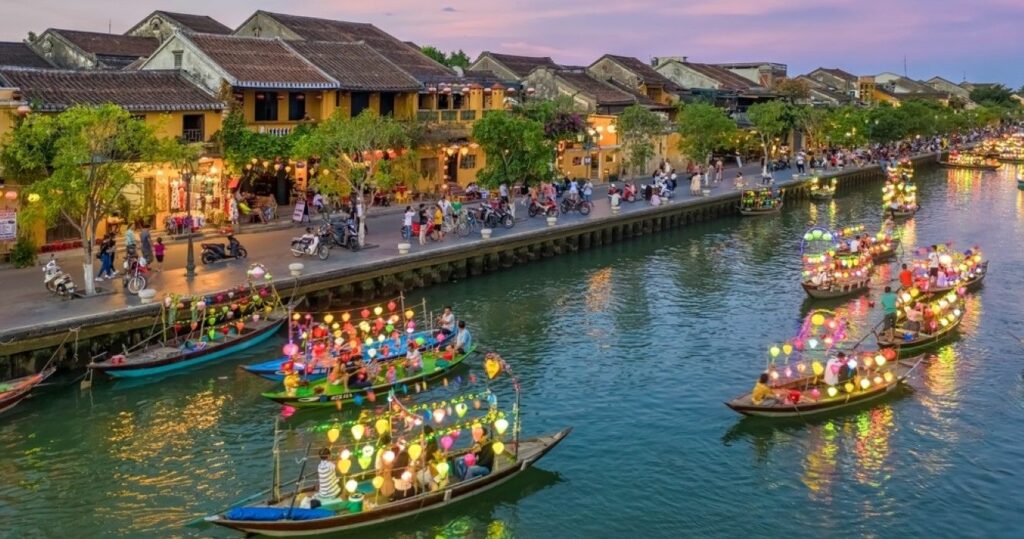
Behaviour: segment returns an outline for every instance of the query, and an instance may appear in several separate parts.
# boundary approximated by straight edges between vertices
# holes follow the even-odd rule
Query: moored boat
[[[776,190],[772,188],[765,187],[760,189],[752,190],[747,190],[742,193],[739,205],[739,211],[742,216],[755,216],[775,214],[780,212],[784,204],[784,190]]]
[[[818,177],[814,177],[810,182],[808,188],[808,195],[811,200],[818,201],[824,201],[831,200],[835,194],[837,186],[837,179],[833,178],[829,181],[823,181]]]
[[[248,287],[231,292],[230,303],[219,306],[216,297],[194,298],[187,303],[173,296],[165,298],[161,315],[162,325],[146,340],[120,354],[91,362],[87,367],[92,371],[99,371],[116,378],[135,378],[159,375],[191,367],[218,359],[262,343],[274,335],[287,319],[287,313],[276,290],[270,282],[271,277],[261,265],[255,264],[250,268]]]
[[[939,166],[945,168],[958,169],[975,170],[994,171],[998,170],[1002,163],[997,162],[993,164],[989,163],[980,163],[976,164],[960,163],[948,161],[938,161]]]
[[[972,153],[961,153],[956,150],[951,151],[947,160],[939,160],[939,166],[946,168],[996,171],[1001,165],[998,159]]]
[[[55,372],[56,368],[52,366],[47,365],[38,373],[23,377],[10,380],[4,382],[0,382],[0,414],[13,408],[22,401],[30,396],[32,389],[41,384]]]

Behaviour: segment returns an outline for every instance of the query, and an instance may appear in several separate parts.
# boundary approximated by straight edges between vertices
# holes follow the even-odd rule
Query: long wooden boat
[[[892,238],[888,245],[888,248],[884,249],[880,249],[872,252],[872,259],[874,263],[883,262],[895,256],[902,241],[898,238]]]
[[[246,349],[261,343],[273,336],[284,323],[287,318],[283,315],[275,318],[264,318],[246,323],[241,332],[233,332],[218,338],[213,342],[196,343],[190,340],[171,340],[154,344],[124,355],[116,355],[101,361],[90,362],[88,368],[105,373],[116,378],[127,378],[159,375],[209,362]]]
[[[945,161],[939,161],[938,163],[940,167],[946,168],[957,169],[983,170],[988,171],[995,171],[1000,168],[1001,164],[962,164]]]
[[[518,450],[508,446],[503,453],[495,456],[495,468],[489,475],[451,483],[443,489],[421,493],[401,500],[382,504],[356,512],[344,510],[337,513],[323,509],[307,510],[291,509],[296,503],[292,496],[277,500],[269,500],[262,505],[234,508],[205,518],[206,522],[251,534],[279,537],[286,537],[337,533],[396,520],[443,508],[499,486],[532,466],[555,447],[571,433],[571,426],[553,434],[520,440]],[[298,514],[312,518],[299,519]],[[301,495],[311,492],[307,489]]]
[[[454,333],[446,336],[439,341],[435,331],[423,331],[401,336],[401,346],[391,350],[385,357],[380,354],[380,344],[373,347],[377,352],[375,361],[385,361],[397,358],[405,355],[409,340],[424,339],[424,349],[442,347],[448,344],[454,337]],[[281,356],[275,359],[256,364],[242,366],[246,371],[269,380],[281,382],[287,373],[282,368],[289,358]],[[308,380],[316,381],[325,378],[335,365],[333,359],[316,363],[307,373],[307,364],[302,362],[295,362],[294,370]]]
[[[14,407],[19,403],[30,395],[32,389],[42,383],[54,373],[56,368],[51,366],[47,366],[40,372],[32,375],[10,380],[5,382],[0,382],[0,414]]]
[[[998,157],[999,161],[1003,163],[1014,164],[1024,164],[1024,158],[1016,158],[1002,157]]]
[[[973,291],[980,287],[984,278],[987,274],[988,262],[987,260],[978,264],[978,266],[971,277],[962,282],[956,282],[945,287],[924,289],[924,292],[929,294],[940,295],[944,294],[962,287],[969,291]]]
[[[899,355],[904,356],[911,353],[919,352],[936,345],[953,336],[963,319],[963,309],[961,314],[947,325],[939,327],[938,331],[932,334],[910,330],[897,326],[895,332],[889,331],[883,331],[877,335],[877,343],[879,347],[897,349]],[[909,335],[910,339],[898,337],[899,335]]]
[[[462,364],[466,358],[476,350],[472,346],[463,354],[457,354],[445,364],[441,364],[442,359],[437,353],[422,353],[422,370],[415,374],[398,378],[394,383],[386,382],[380,383],[364,388],[347,388],[342,384],[335,384],[326,379],[298,388],[291,395],[287,390],[268,392],[261,394],[266,398],[282,404],[297,407],[335,406],[337,402],[346,402],[366,398],[371,394],[385,395],[390,389],[433,380],[443,377]]]
[[[745,208],[740,206],[739,210],[741,215],[746,216],[758,216],[775,214],[781,212],[785,201],[779,201],[778,205],[774,205],[770,208]]]
[[[916,207],[912,209],[907,209],[893,210],[886,208],[885,211],[885,215],[889,215],[895,219],[901,219],[913,217],[917,212],[920,208]]]
[[[800,389],[805,390],[817,388],[821,396],[817,399],[810,397],[802,397],[798,403],[779,402],[756,404],[752,402],[750,393],[740,396],[725,403],[730,408],[743,415],[779,419],[799,417],[803,418],[832,413],[873,401],[889,394],[904,382],[924,356],[897,362],[888,370],[892,375],[889,380],[882,379],[880,383],[872,383],[866,390],[856,386],[853,392],[840,391],[834,396],[829,397],[825,391],[826,387],[821,380],[812,376],[794,381],[779,387],[779,389]]]
[[[821,287],[805,281],[800,284],[809,296],[816,299],[833,299],[853,295],[867,290],[870,282],[869,277],[859,281],[853,281],[840,284],[838,286],[832,285],[825,287]]]
[[[814,201],[827,201],[832,199],[835,194],[835,190],[831,188],[820,188],[818,189],[813,189],[809,190],[808,195],[809,198]]]

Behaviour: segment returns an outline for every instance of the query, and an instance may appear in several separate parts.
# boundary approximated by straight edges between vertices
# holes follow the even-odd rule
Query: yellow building
[[[11,131],[17,117],[32,114],[54,114],[74,105],[117,104],[143,120],[155,130],[158,136],[176,138],[189,142],[207,143],[213,134],[221,129],[223,105],[217,98],[193,84],[179,73],[166,71],[76,71],[0,68],[0,137]],[[174,184],[174,177],[158,173],[163,167],[155,166],[138,174],[137,182],[124,192],[136,215],[146,215],[159,227],[181,200],[181,194]],[[195,182],[192,195],[196,197],[197,207],[213,205],[220,196],[220,167],[211,164],[201,182]],[[59,225],[49,229],[39,226],[31,235],[37,245],[78,238],[71,226]],[[15,196],[5,195],[10,203],[19,200],[20,187],[5,184],[6,191],[15,191]],[[0,251],[5,243],[0,239]]]

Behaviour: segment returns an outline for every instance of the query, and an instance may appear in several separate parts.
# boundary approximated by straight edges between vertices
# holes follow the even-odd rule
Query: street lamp
[[[186,271],[186,279],[190,281],[194,279],[195,275],[195,266],[193,236],[193,224],[191,209],[192,194],[191,183],[193,175],[191,171],[187,169],[182,171],[182,177],[185,183],[186,195],[186,208],[188,228],[187,233],[187,248]]]

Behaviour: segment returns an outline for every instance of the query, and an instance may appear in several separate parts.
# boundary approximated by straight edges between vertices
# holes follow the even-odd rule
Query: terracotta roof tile
[[[27,44],[20,42],[0,42],[0,66],[9,66],[39,68],[51,68],[54,67],[37,54]]]
[[[160,14],[172,19],[189,30],[196,33],[205,33],[227,35],[232,33],[233,29],[208,16],[202,15],[187,14],[162,11],[156,11]]]
[[[534,69],[541,66],[545,67],[558,68],[562,67],[557,64],[549,57],[544,57],[524,56],[496,53],[485,51],[481,55],[487,54],[496,61],[502,64],[520,78],[524,78]]]
[[[75,71],[67,70],[0,68],[0,78],[4,85],[19,88],[32,106],[44,111],[60,111],[77,104],[94,105],[112,103],[135,112],[220,110],[223,106],[217,99],[207,93],[175,71]]]
[[[362,41],[387,58],[396,65],[420,80],[426,77],[451,75],[452,71],[446,67],[434,61],[412,46],[370,24],[274,13],[261,12],[277,21],[302,38],[311,41],[353,42]]]
[[[417,91],[421,86],[419,81],[392,63],[374,49],[363,43],[348,43],[305,41],[294,41],[286,44],[337,81],[340,89],[362,91]]]
[[[760,86],[747,79],[728,70],[714,65],[688,62],[681,62],[681,64],[715,81],[720,85],[722,89],[740,91],[747,91],[753,89],[760,89]]]
[[[642,80],[647,83],[661,85],[667,91],[676,91],[682,89],[681,87],[657,71],[650,65],[634,57],[620,56],[616,55],[606,54],[605,57],[610,58],[638,76]]]
[[[114,56],[135,58],[148,56],[158,47],[159,43],[158,39],[147,37],[127,36],[114,34],[58,29],[50,29],[49,32],[59,35],[84,51],[98,56],[115,57]]]
[[[336,83],[290,48],[280,39],[214,35],[210,34],[193,34],[186,37],[230,75],[234,80],[232,84],[239,87],[316,88],[336,88]]]

